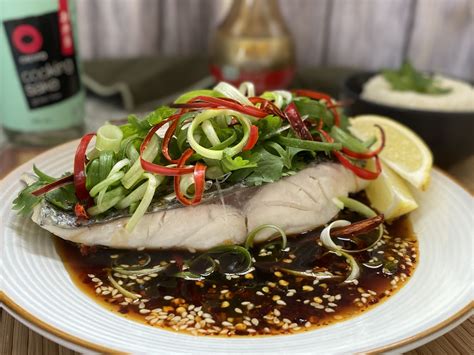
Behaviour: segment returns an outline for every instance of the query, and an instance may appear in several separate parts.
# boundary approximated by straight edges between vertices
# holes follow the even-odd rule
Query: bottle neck
[[[288,30],[285,25],[285,23],[280,11],[276,0],[234,0],[231,8],[225,20],[219,27],[219,29],[225,31],[234,36],[269,37],[283,36],[288,35]]]

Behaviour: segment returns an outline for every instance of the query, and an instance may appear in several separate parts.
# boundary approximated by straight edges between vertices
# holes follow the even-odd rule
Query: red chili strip
[[[75,154],[74,165],[74,176],[75,194],[79,201],[89,200],[90,198],[89,192],[87,191],[86,184],[86,178],[85,169],[87,157],[86,156],[87,147],[92,139],[96,134],[94,133],[90,133],[83,136],[78,146]]]
[[[368,180],[373,180],[377,178],[380,174],[382,169],[379,156],[375,156],[376,171],[371,171],[357,166],[347,159],[344,155],[337,151],[334,151],[335,156],[336,156],[343,166],[351,170],[354,174],[363,179]]]
[[[308,140],[314,140],[310,132],[306,126],[299,113],[294,102],[291,102],[285,109],[285,114],[291,126],[295,132],[301,139]]]
[[[176,120],[176,115],[173,115],[151,128],[140,147],[140,160],[142,168],[146,171],[166,176],[176,176],[191,173],[193,172],[194,168],[167,167],[149,162],[143,159],[143,154],[149,142],[152,138],[156,131],[164,125],[172,120]]]
[[[78,219],[89,219],[89,216],[86,211],[84,205],[83,205],[79,202],[75,204],[74,210],[75,214]]]
[[[242,104],[234,100],[226,98],[219,98],[204,96],[197,96],[188,102],[186,105],[191,104],[200,104],[195,108],[206,108],[202,103],[207,103],[209,108],[217,108],[219,107],[231,109],[235,111],[255,117],[260,118],[266,117],[267,113],[259,108]],[[184,106],[173,106],[176,107],[182,107]],[[192,107],[183,107],[185,108],[190,108]]]
[[[331,96],[327,94],[320,92],[310,90],[298,89],[297,90],[293,90],[293,93],[297,95],[298,96],[302,96],[310,98],[316,100],[322,100],[326,102],[327,109],[331,110],[331,111],[334,117],[334,122],[336,126],[340,126],[340,117],[336,107],[333,105]]]
[[[368,180],[373,180],[377,178],[380,174],[382,170],[380,159],[378,155],[374,155],[376,167],[376,171],[371,171],[360,167],[355,165],[340,152],[338,151],[333,151],[333,153],[337,158],[342,165],[353,172],[354,174],[363,179]],[[331,143],[334,142],[333,138],[326,132],[321,129],[319,131],[326,141]]]
[[[205,174],[207,166],[202,163],[197,162],[193,169],[193,173],[195,189],[195,193],[193,199],[188,199],[183,193],[180,188],[181,176],[177,175],[174,179],[174,188],[176,195],[177,199],[184,205],[189,206],[198,204],[202,199],[204,191],[205,181]],[[182,168],[185,164],[188,159],[195,153],[190,147],[182,155],[177,164],[178,168]]]
[[[162,153],[165,158],[172,163],[177,163],[178,159],[174,159],[170,156],[169,149],[169,144],[171,140],[173,135],[175,132],[179,122],[179,118],[181,117],[181,112],[170,117],[170,121],[173,120],[173,121],[168,128],[163,139],[162,146]]]
[[[66,176],[48,184],[32,192],[32,195],[36,196],[40,196],[46,193],[55,189],[71,183],[74,181],[74,175],[70,175]]]
[[[370,151],[366,153],[361,153],[355,152],[345,147],[342,148],[342,152],[348,156],[352,158],[361,159],[368,159],[372,158],[380,153],[383,149],[385,145],[385,134],[383,128],[378,125],[375,126],[380,130],[381,134],[381,144],[376,150]]]
[[[251,150],[256,144],[258,140],[259,136],[258,126],[252,125],[250,129],[250,133],[249,138],[246,144],[243,148],[242,150],[245,151]]]

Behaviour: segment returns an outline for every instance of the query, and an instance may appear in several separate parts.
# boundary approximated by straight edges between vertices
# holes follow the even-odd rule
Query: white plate
[[[415,194],[420,207],[411,217],[419,240],[420,254],[419,264],[409,283],[387,301],[361,316],[323,328],[294,335],[252,338],[219,338],[197,337],[167,331],[128,320],[101,307],[83,293],[72,283],[55,249],[49,234],[28,220],[18,217],[11,209],[11,203],[22,186],[19,181],[22,172],[30,171],[34,163],[51,175],[59,175],[72,168],[72,159],[77,143],[72,142],[50,150],[20,167],[5,178],[0,185],[2,248],[2,280],[3,302],[15,316],[47,337],[78,350],[90,349],[98,351],[149,352],[238,353],[273,352],[340,353],[395,349],[404,350],[420,345],[447,330],[469,316],[472,308],[473,292],[473,206],[473,197],[440,171],[434,171],[429,191]]]

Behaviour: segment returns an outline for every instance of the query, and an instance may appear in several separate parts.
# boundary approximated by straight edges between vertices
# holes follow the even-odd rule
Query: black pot
[[[374,114],[387,116],[396,120],[411,128],[422,137],[432,150],[434,156],[435,164],[445,168],[470,155],[474,154],[474,112],[451,112],[429,111],[410,109],[375,103],[364,99],[360,97],[364,83],[377,73],[369,72],[362,72],[350,76],[345,81],[342,89],[341,98],[353,101],[346,109],[346,113],[350,116],[365,114]]]

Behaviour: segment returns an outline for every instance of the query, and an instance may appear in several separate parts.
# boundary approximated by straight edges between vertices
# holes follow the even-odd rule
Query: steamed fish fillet
[[[338,210],[332,199],[339,196],[346,196],[350,193],[360,191],[367,184],[341,165],[334,163],[323,163],[316,165],[312,165],[292,176],[286,177],[277,182],[268,184],[256,189],[252,188],[244,188],[234,196],[226,199],[229,203],[225,205],[216,202],[203,204],[193,207],[182,207],[147,213],[130,233],[125,228],[130,217],[122,217],[100,222],[92,222],[83,226],[76,226],[73,216],[56,209],[44,201],[35,207],[32,220],[43,228],[63,239],[87,245],[100,245],[115,248],[142,248],[204,250],[223,244],[243,244],[249,231],[263,224],[275,224],[284,229],[288,234],[301,233],[318,227],[328,222],[337,215]],[[271,230],[264,230],[256,237],[256,241],[263,241],[272,237]]]
[[[249,201],[244,207],[244,211],[247,218],[247,227],[249,231],[263,224],[276,224],[288,234],[296,234],[308,231],[323,225],[336,216],[339,210],[333,201],[334,198],[359,191],[366,187],[367,181],[358,178],[350,171],[339,164],[331,163],[322,163],[307,168],[292,176],[287,177],[275,183],[263,186]],[[256,236],[255,241],[260,242],[272,237],[273,229],[264,229]]]
[[[41,213],[46,209],[36,208],[32,217],[33,221],[52,233],[66,240],[87,245],[100,245],[115,248],[144,248],[204,250],[223,244],[239,244],[244,240],[247,232],[244,216],[236,209],[230,206],[223,207],[222,205],[210,204],[192,207],[180,208],[145,214],[141,220],[130,233],[125,228],[130,217],[117,219],[104,223],[97,223],[85,226],[72,228],[65,228],[53,223],[58,218],[52,218],[46,213]]]

